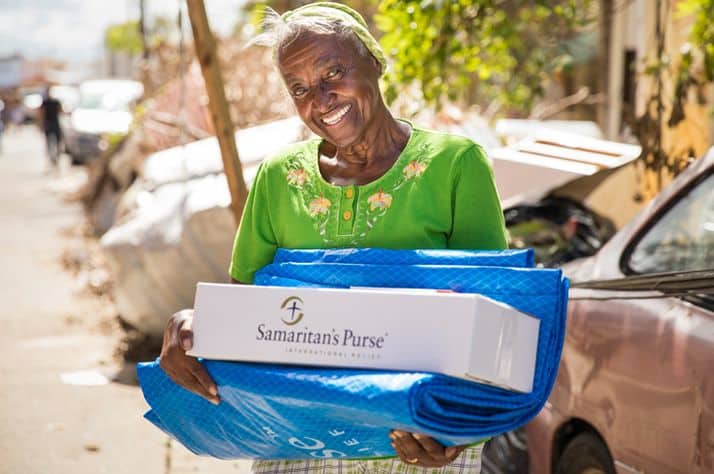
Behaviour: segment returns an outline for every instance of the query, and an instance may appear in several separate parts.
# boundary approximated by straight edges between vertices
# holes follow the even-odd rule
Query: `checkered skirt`
[[[450,464],[441,468],[424,468],[403,463],[397,458],[370,460],[341,460],[257,461],[253,464],[253,472],[261,474],[479,474],[481,470],[481,456],[483,443],[466,449]]]

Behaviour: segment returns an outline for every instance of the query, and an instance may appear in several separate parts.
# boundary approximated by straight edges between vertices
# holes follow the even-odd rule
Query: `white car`
[[[83,82],[79,88],[79,102],[63,125],[63,129],[65,137],[65,149],[75,163],[84,163],[97,156],[106,148],[105,135],[115,134],[124,135],[129,131],[133,118],[131,111],[136,102],[143,94],[143,87],[140,82],[129,80],[109,79],[105,80],[91,80]]]

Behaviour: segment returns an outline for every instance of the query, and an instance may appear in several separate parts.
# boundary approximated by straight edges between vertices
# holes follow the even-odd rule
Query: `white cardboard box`
[[[540,320],[481,295],[437,292],[433,290],[365,289],[327,289],[272,287],[199,283],[196,291],[194,323],[194,345],[189,355],[212,359],[327,366],[435,372],[488,383],[523,392],[532,392]]]

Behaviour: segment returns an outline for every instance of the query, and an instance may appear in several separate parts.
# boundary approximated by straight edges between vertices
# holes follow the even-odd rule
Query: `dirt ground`
[[[142,418],[147,407],[135,382],[132,364],[124,365],[120,356],[125,331],[120,327],[115,309],[106,293],[107,276],[98,268],[80,264],[92,256],[96,241],[87,240],[83,214],[79,204],[66,201],[65,196],[83,180],[83,171],[63,161],[59,169],[50,170],[44,152],[43,138],[33,126],[7,130],[0,153],[0,245],[0,345],[3,355],[0,364],[0,474],[99,473],[248,473],[249,461],[226,462],[194,456]]]

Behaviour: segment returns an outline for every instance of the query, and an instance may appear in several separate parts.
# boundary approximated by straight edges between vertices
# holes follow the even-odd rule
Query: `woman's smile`
[[[342,121],[344,117],[351,108],[352,106],[348,104],[333,111],[329,113],[324,115],[320,118],[321,122],[328,126],[332,126]]]

